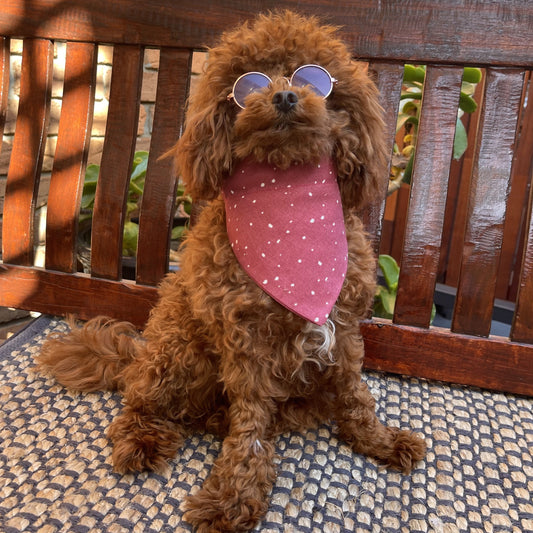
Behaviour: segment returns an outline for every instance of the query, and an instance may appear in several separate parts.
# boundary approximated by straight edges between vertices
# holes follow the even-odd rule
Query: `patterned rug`
[[[379,466],[373,461],[354,454],[336,438],[334,427],[324,426],[311,432],[283,434],[277,441],[279,477],[273,489],[268,513],[255,532],[469,532],[532,532],[533,524],[533,400],[420,380],[369,373],[364,376],[377,401],[380,418],[390,424],[412,429],[425,436],[429,448],[427,459],[408,477]],[[42,316],[0,348],[0,532],[78,533],[87,532],[180,532],[193,531],[182,518],[184,496],[199,489],[220,449],[220,441],[206,433],[191,436],[165,476],[148,473],[121,476],[112,471],[110,447],[105,435],[108,425],[121,408],[120,396],[108,393],[75,395],[33,371],[33,359],[47,332],[66,329],[63,322]]]

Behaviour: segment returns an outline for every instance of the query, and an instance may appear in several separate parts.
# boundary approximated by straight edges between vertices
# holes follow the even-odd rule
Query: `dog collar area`
[[[316,164],[294,164],[285,170],[247,158],[239,163],[223,185],[223,195],[225,203],[227,232],[234,253],[242,268],[260,288],[282,305],[302,317],[314,323],[321,324],[325,323],[338,297],[346,275],[348,258],[347,243],[340,195],[334,162],[326,157]]]

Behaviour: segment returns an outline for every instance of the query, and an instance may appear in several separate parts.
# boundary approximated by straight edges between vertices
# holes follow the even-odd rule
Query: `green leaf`
[[[402,181],[407,184],[410,184],[411,182],[413,167],[415,154],[415,150],[413,150],[404,170],[403,176],[403,180]]]
[[[400,100],[409,99],[417,100],[421,100],[422,96],[422,92],[403,92],[400,96]]]
[[[411,110],[418,114],[419,108],[420,103],[416,103],[411,100],[409,100],[403,105],[402,109],[402,113],[412,116]]]
[[[453,156],[456,160],[460,159],[466,150],[468,145],[468,138],[466,130],[462,122],[458,116],[457,118],[456,127],[454,140],[453,147]]]
[[[123,255],[128,256],[136,256],[138,238],[139,230],[139,226],[135,222],[127,221],[124,225],[123,241],[122,250]]]
[[[477,104],[472,97],[468,95],[461,91],[460,95],[459,104],[460,109],[461,109],[465,112],[469,113],[473,113],[477,108]]]
[[[397,123],[397,127],[396,131],[400,131],[401,127],[408,123],[409,123],[413,124],[417,129],[419,121],[417,117],[416,116],[401,114],[398,117]]]
[[[136,201],[142,196],[144,188],[144,180],[139,179],[137,182],[132,180],[130,181],[128,186],[129,188],[129,192],[130,198],[128,198],[132,201]]]
[[[187,230],[186,226],[177,226],[172,229],[171,234],[171,240],[176,240],[180,239],[184,236],[184,232]]]
[[[85,184],[94,183],[95,185],[98,179],[100,168],[100,166],[95,164],[91,164],[87,166],[85,174],[84,183]]]
[[[373,315],[378,317],[390,319],[393,317],[396,295],[392,294],[385,288],[381,286],[378,286],[376,292],[374,303]]]
[[[129,219],[132,214],[133,213],[137,211],[138,207],[138,203],[136,202],[128,201],[126,204],[126,219],[129,220]]]
[[[192,209],[192,200],[190,199],[188,199],[184,201],[183,206],[184,211],[189,215],[191,215]]]
[[[403,78],[404,82],[414,82],[423,83],[425,78],[425,67],[416,67],[410,64],[406,64],[404,67],[404,76]]]
[[[404,125],[406,121],[406,120],[411,116],[403,113],[401,113],[398,115],[397,122],[396,131],[399,131]]]
[[[463,81],[461,87],[461,91],[466,94],[470,96],[472,96],[474,93],[477,85],[472,83],[466,82]]]
[[[390,290],[395,291],[397,290],[400,269],[395,259],[389,255],[381,254],[378,259],[378,263],[384,276],[387,286]]]
[[[146,173],[148,158],[149,153],[145,151],[139,151],[135,152],[132,166],[132,170],[130,179],[135,180],[141,175]]]
[[[87,166],[84,180],[84,184],[82,193],[81,208],[84,209],[89,209],[94,206],[94,202],[98,178],[100,169],[99,165],[93,164]]]
[[[96,185],[91,186],[84,186],[81,203],[81,209],[92,209],[94,205],[95,196],[96,190]]]
[[[464,69],[463,76],[463,81],[476,84],[480,82],[482,77],[482,73],[480,69],[478,68],[469,67],[465,67]]]
[[[384,291],[381,296],[381,302],[385,311],[390,319],[393,317],[394,311],[396,298],[396,294],[389,293]]]
[[[432,309],[432,310],[430,318],[430,324],[432,324],[436,315],[436,307],[434,303],[433,302]]]

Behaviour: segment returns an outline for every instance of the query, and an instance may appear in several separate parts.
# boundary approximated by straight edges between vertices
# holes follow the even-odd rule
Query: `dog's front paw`
[[[396,432],[394,440],[392,453],[387,460],[388,465],[401,471],[406,474],[410,472],[416,462],[424,458],[426,451],[426,444],[422,439],[411,432],[402,430]]]
[[[231,480],[220,480],[215,476],[211,475],[200,490],[195,494],[187,498],[186,505],[186,512],[184,518],[193,525],[198,533],[218,532],[222,533],[250,531],[259,521],[266,512],[268,507],[266,498],[258,498],[258,494],[246,494],[246,491],[239,491],[231,485]]]
[[[113,451],[112,458],[115,471],[122,473],[138,472],[148,470],[158,472],[164,471],[168,466],[168,460],[174,457],[183,441],[183,436],[173,423],[152,418],[146,418],[125,413],[116,418],[110,426],[107,436],[113,441]]]

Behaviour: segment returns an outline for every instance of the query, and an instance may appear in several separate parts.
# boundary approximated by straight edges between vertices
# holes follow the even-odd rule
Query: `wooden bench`
[[[24,38],[19,107],[5,193],[0,274],[0,305],[62,315],[72,312],[85,319],[101,313],[143,325],[156,297],[155,287],[168,268],[169,232],[177,183],[169,160],[159,158],[179,136],[188,91],[192,53],[212,43],[220,32],[266,9],[286,7],[321,16],[340,27],[355,56],[369,63],[380,89],[392,150],[404,63],[428,65],[406,227],[396,308],[393,322],[374,319],[365,324],[366,367],[525,394],[533,394],[533,229],[530,197],[528,231],[516,245],[524,250],[516,307],[510,338],[493,338],[489,334],[505,216],[517,205],[507,202],[512,167],[531,175],[531,141],[533,89],[523,83],[533,66],[533,5],[529,0],[392,2],[373,0],[326,2],[261,1],[204,2],[181,7],[171,0],[91,0],[5,0],[0,7],[0,132],[5,120],[9,79],[10,38]],[[451,330],[429,327],[438,266],[462,69],[466,64],[485,68],[483,105],[473,153],[473,168],[468,195],[468,211],[458,287]],[[121,280],[121,244],[127,192],[139,112],[143,53],[146,48],[160,49],[159,75],[149,162],[142,205],[135,281]],[[82,184],[86,165],[93,111],[97,48],[101,42],[115,46],[107,125],[93,219],[91,274],[78,273],[76,265],[76,236]],[[67,41],[63,104],[48,199],[45,268],[34,267],[35,228],[34,215],[50,107],[53,42]],[[378,251],[386,191],[382,200],[364,215]]]

